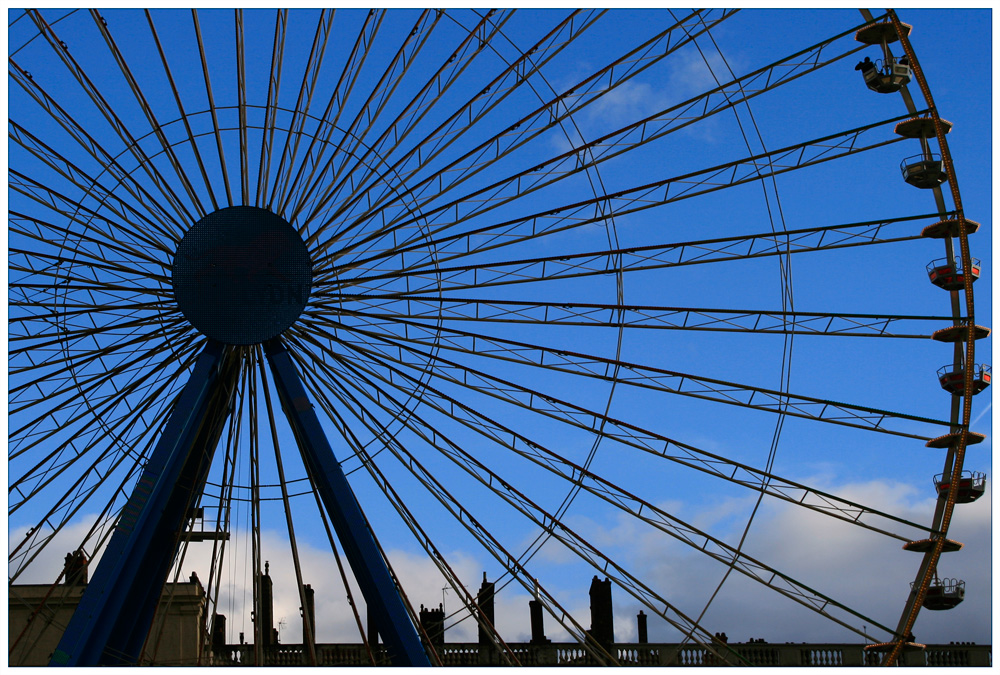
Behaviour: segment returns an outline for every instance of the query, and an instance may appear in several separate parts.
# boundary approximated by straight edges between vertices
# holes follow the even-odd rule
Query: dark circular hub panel
[[[296,321],[308,301],[312,279],[312,265],[307,248],[296,230],[282,218],[264,209],[248,206],[234,206],[215,211],[195,223],[182,238],[174,257],[172,269],[172,284],[175,298],[185,318],[200,332],[210,338],[231,345],[257,344],[278,336]]]

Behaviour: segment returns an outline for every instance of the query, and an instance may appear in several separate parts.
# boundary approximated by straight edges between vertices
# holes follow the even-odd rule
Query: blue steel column
[[[329,515],[367,603],[368,611],[374,614],[379,632],[388,648],[394,666],[429,666],[430,663],[361,509],[347,479],[328,442],[289,354],[278,338],[265,343],[265,350],[283,408],[296,437],[304,461]]]
[[[133,665],[137,663],[167,576],[177,551],[180,533],[186,522],[187,509],[202,488],[231,404],[231,384],[235,382],[238,363],[234,358],[223,360],[224,345],[210,340],[198,359],[157,444],[117,523],[113,534],[52,657],[50,665]]]

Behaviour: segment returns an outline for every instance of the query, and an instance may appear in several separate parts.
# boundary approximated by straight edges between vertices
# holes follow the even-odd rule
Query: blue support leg
[[[265,350],[283,408],[296,437],[302,456],[336,531],[349,562],[391,657],[393,666],[431,666],[428,658],[354,493],[324,433],[289,354],[279,339],[265,343]]]
[[[230,408],[240,363],[235,356],[224,357],[224,345],[210,340],[199,358],[123,511],[114,532],[51,659],[50,665],[133,665],[137,664],[168,574],[178,549],[180,534],[185,525],[188,509],[202,489]]]

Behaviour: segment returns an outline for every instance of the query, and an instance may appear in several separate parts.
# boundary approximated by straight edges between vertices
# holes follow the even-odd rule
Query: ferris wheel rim
[[[607,437],[603,429],[609,417],[608,413],[611,409],[612,399],[614,398],[617,384],[621,381],[620,372],[621,364],[630,367],[634,365],[622,360],[620,356],[622,352],[622,343],[625,332],[626,323],[622,319],[617,323],[618,337],[618,343],[616,356],[608,362],[615,367],[614,373],[608,381],[611,385],[609,390],[607,402],[603,416],[597,415],[594,416],[595,424],[600,420],[605,420],[599,422],[601,431],[597,431],[595,426],[595,438],[593,448],[583,468],[584,470],[579,473],[579,477],[575,479],[575,482],[571,482],[570,490],[567,494],[566,500],[564,500],[565,506],[565,510],[561,505],[557,510],[557,517],[562,518],[558,514],[564,512],[572,502],[572,500],[569,495],[578,493],[582,488],[585,473],[590,465],[591,460],[594,456],[596,450],[602,439]],[[439,354],[446,349],[442,341],[446,338],[442,337],[448,331],[442,331],[442,325],[445,320],[444,313],[439,313],[437,320],[438,328],[436,332],[435,345],[433,349],[433,356],[428,356],[428,363],[437,362]],[[617,268],[613,271],[616,276],[616,286],[618,290],[617,305],[620,318],[624,312],[624,301],[623,292],[624,276],[625,272],[624,268]],[[214,132],[218,133],[224,131],[230,133],[238,131],[242,128],[262,130],[266,127],[254,127],[251,125],[245,125],[245,127],[228,128],[224,129],[217,127],[213,130],[202,132],[196,135],[200,137]],[[171,124],[175,124],[183,119],[193,118],[199,115],[203,115],[209,112],[208,110],[203,110],[198,112],[188,113],[164,125],[166,127]],[[426,383],[429,384],[432,379],[436,381],[444,381],[439,374],[435,374],[430,367],[426,368],[422,377],[426,377]],[[442,272],[437,271],[437,296],[440,301],[443,297],[444,291],[442,276]],[[308,480],[304,477],[290,479],[290,482],[281,481],[279,486],[276,482],[275,486],[282,487],[293,484],[299,481]],[[971,280],[966,278],[965,289],[967,299],[971,304]],[[962,230],[961,242],[963,247],[963,254],[968,253],[968,246],[964,230]],[[68,293],[72,292],[68,287],[60,290],[64,295],[63,306],[68,306],[69,300],[65,299]],[[441,269],[436,256],[437,249],[435,244],[431,244],[435,252],[433,257],[435,269]],[[194,144],[196,139],[192,138],[190,140],[184,139],[175,142],[170,146],[181,145],[189,142]],[[189,351],[194,348],[194,344],[189,339],[194,336],[189,335],[186,350],[189,355],[193,352]],[[150,137],[154,132],[150,131],[141,138],[136,140],[134,144],[138,145],[142,143],[143,139]],[[214,110],[235,110],[238,106],[218,106]],[[341,463],[345,463],[349,459],[355,457],[359,457],[358,451],[354,451],[350,456],[345,459],[340,459]],[[247,104],[243,104],[242,108],[254,108],[261,109],[263,106]],[[416,385],[408,395],[411,397],[418,397]],[[116,422],[114,427],[104,427],[109,434],[113,429],[118,429],[120,425]],[[403,294],[404,299],[416,296],[409,290]],[[334,302],[343,303],[348,299],[342,295]],[[68,350],[71,343],[67,341],[62,344],[63,350]],[[360,470],[364,465],[364,461],[359,459],[359,465],[353,471]],[[400,432],[408,422],[403,421],[399,421]],[[96,417],[97,413],[96,408],[90,407],[91,415]],[[64,356],[68,361],[72,361],[69,352],[65,351]],[[783,385],[779,393],[782,396],[787,394]],[[214,485],[220,489],[220,491],[224,488],[224,484],[211,484],[209,485]],[[973,342],[972,331],[969,331],[970,337],[968,341],[970,345]],[[116,157],[120,157],[129,150],[126,149],[121,151]],[[242,489],[249,486],[238,486],[233,483],[232,487]],[[729,567],[730,571],[736,563],[735,557]],[[286,132],[290,136],[292,132],[291,125],[289,122],[289,128]],[[758,494],[761,500],[765,493],[762,489]],[[583,352],[577,352],[576,357],[587,355]],[[299,495],[309,495],[309,490],[299,493]],[[607,191],[602,188],[602,193],[607,199]],[[95,185],[100,180],[99,176],[93,180]],[[408,353],[412,355],[418,352],[411,349]],[[136,166],[131,171],[133,172],[138,171],[140,167]],[[966,402],[968,406],[971,397],[966,396]],[[30,477],[31,471],[20,478]],[[959,211],[959,219],[965,218],[963,214]],[[612,221],[611,225],[612,229],[609,233],[614,232],[614,225]],[[379,368],[392,368],[383,364]],[[342,312],[345,316],[349,314],[349,310]],[[161,153],[167,152],[167,148],[162,148]],[[294,190],[289,190],[289,199],[291,199],[291,194]],[[299,349],[303,349],[302,343],[298,343]],[[289,112],[298,113],[290,109],[285,109]],[[449,361],[441,356],[442,362]],[[155,158],[151,156],[149,159],[151,163]],[[479,330],[469,332],[470,336]],[[62,321],[67,321],[67,317],[63,316]],[[404,401],[403,408],[405,410],[407,405]],[[378,157],[378,150],[375,149],[376,157]],[[966,420],[966,432],[968,425],[968,419]],[[596,162],[592,168],[597,169]],[[321,126],[324,120],[319,119]],[[173,344],[169,341],[165,341],[166,344]],[[68,248],[64,240],[64,248]],[[103,207],[99,204],[97,210]],[[74,369],[74,379],[77,377]],[[505,301],[501,296],[500,302]],[[70,236],[67,230],[66,237]],[[963,439],[965,436],[965,431],[963,431]],[[310,112],[305,114],[310,117]],[[364,143],[359,138],[359,143]],[[779,419],[784,419],[783,414]],[[542,535],[546,535],[543,529]],[[733,384],[730,381],[727,385]],[[936,113],[936,108],[932,110]],[[419,344],[414,341],[414,345]],[[259,499],[269,499],[259,497]],[[313,134],[312,138],[317,137]],[[125,457],[130,456],[126,453]],[[81,265],[87,265],[82,262]],[[129,452],[135,452],[130,449]],[[555,93],[555,89],[551,89]],[[161,319],[163,315],[159,315]],[[529,548],[535,544],[531,544]],[[694,631],[693,627],[690,631]],[[15,18],[15,21],[20,20]],[[615,232],[615,237],[618,237]],[[969,414],[966,414],[967,419]],[[377,451],[382,453],[382,450]],[[124,456],[121,461],[124,461]],[[377,388],[373,390],[378,391]],[[466,372],[472,372],[471,370]],[[789,253],[789,258],[791,257]]]

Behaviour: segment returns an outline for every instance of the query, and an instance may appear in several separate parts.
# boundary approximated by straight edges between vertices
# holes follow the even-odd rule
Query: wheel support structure
[[[220,343],[210,340],[196,361],[190,378],[182,390],[163,432],[124,508],[106,549],[50,661],[54,666],[137,665],[164,585],[176,554],[189,511],[202,490],[223,429],[230,412],[239,366],[238,359]]]
[[[177,553],[189,510],[202,492],[221,434],[231,411],[240,359],[221,343],[209,339],[179,397],[164,430],[121,515],[107,547],[51,659],[50,666],[138,665],[163,587]],[[307,470],[332,521],[394,666],[430,666],[421,641],[358,501],[324,433],[290,355],[277,338],[264,344],[279,396]]]

